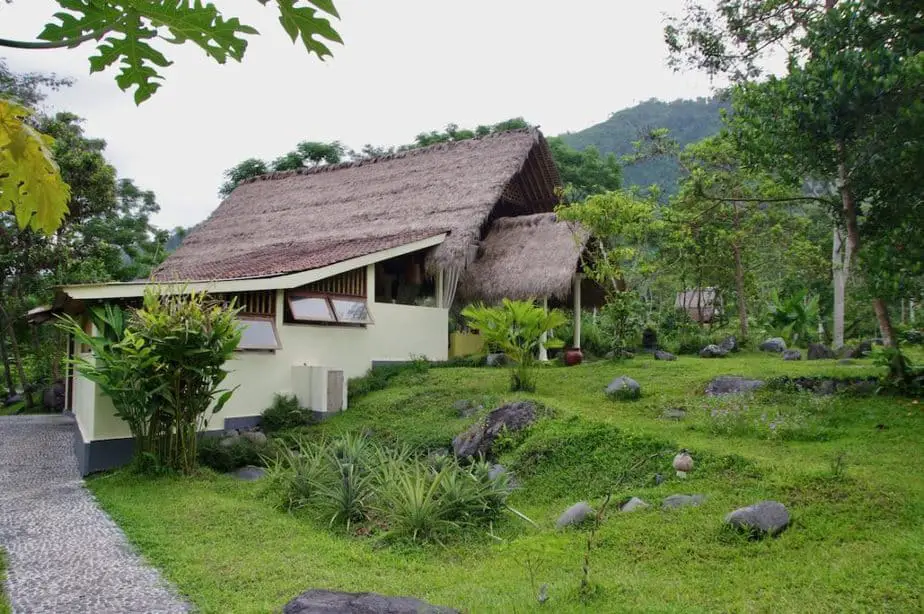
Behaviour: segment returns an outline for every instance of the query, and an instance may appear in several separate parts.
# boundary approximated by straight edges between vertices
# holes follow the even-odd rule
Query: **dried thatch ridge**
[[[478,258],[470,265],[463,278],[459,291],[460,297],[495,302],[508,298],[520,300],[545,297],[567,298],[572,288],[572,280],[589,235],[582,227],[572,222],[558,221],[554,212],[496,220],[481,245]]]
[[[316,268],[447,232],[450,236],[433,252],[430,264],[437,268],[462,270],[474,259],[478,241],[493,218],[551,211],[556,202],[555,189],[561,183],[545,139],[537,129],[522,129],[459,142],[439,144],[364,161],[264,175],[241,184],[183,243],[154,274],[157,280],[213,280],[272,276]]]

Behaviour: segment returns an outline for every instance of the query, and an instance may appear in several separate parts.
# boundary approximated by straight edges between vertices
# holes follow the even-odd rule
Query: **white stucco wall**
[[[223,410],[210,419],[208,429],[222,429],[225,418],[257,416],[270,404],[275,393],[291,394],[297,388],[292,381],[292,366],[305,364],[343,370],[346,379],[363,375],[374,361],[407,361],[413,356],[424,356],[431,360],[446,360],[448,352],[448,309],[374,303],[374,266],[367,267],[368,306],[374,323],[363,327],[283,324],[283,291],[277,291],[276,325],[282,348],[274,352],[237,352],[225,367],[231,372],[223,386],[238,388]],[[111,402],[97,391],[94,385],[78,376],[73,408],[85,440],[110,439],[130,436],[127,426],[113,415]]]

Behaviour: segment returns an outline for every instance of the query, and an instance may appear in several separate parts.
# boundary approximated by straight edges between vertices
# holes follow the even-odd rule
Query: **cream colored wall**
[[[270,404],[275,393],[291,394],[295,388],[292,381],[292,366],[305,364],[343,370],[345,378],[359,377],[369,369],[373,361],[407,361],[413,356],[425,356],[432,361],[447,359],[448,309],[374,303],[374,265],[367,267],[370,312],[374,323],[363,327],[321,326],[283,323],[283,291],[277,291],[276,324],[282,347],[275,352],[236,352],[234,359],[225,364],[230,373],[224,384],[225,388],[239,386],[222,411],[210,418],[208,429],[223,429],[225,418],[257,416]],[[97,393],[93,384],[78,376],[77,391],[88,384],[94,388],[94,409],[88,417],[84,400],[78,401],[75,394],[75,412],[85,439],[108,439],[130,436],[124,423],[113,416],[111,402]]]

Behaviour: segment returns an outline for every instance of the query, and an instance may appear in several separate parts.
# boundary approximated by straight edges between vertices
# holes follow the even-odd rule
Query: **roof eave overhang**
[[[177,294],[197,292],[224,293],[296,288],[317,281],[385,260],[440,245],[449,233],[442,233],[435,236],[314,269],[281,275],[223,280],[179,280],[175,282],[155,281],[63,286],[57,289],[73,299],[86,300],[100,300],[139,297],[143,296],[145,289],[153,285],[169,288]]]

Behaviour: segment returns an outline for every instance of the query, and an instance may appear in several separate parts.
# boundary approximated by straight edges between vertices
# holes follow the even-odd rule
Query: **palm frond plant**
[[[804,345],[816,337],[820,318],[819,296],[810,296],[807,290],[801,290],[782,300],[778,293],[773,290],[765,321],[766,326],[771,333],[781,337],[790,345]]]
[[[512,301],[505,298],[500,306],[492,307],[479,304],[468,306],[462,312],[470,328],[479,332],[483,336],[487,346],[496,348],[505,354],[511,363],[511,390],[533,392],[536,387],[534,368],[538,359],[540,346],[551,349],[564,347],[564,342],[553,335],[554,330],[564,325],[566,320],[562,313],[556,310],[547,311],[531,301]]]

